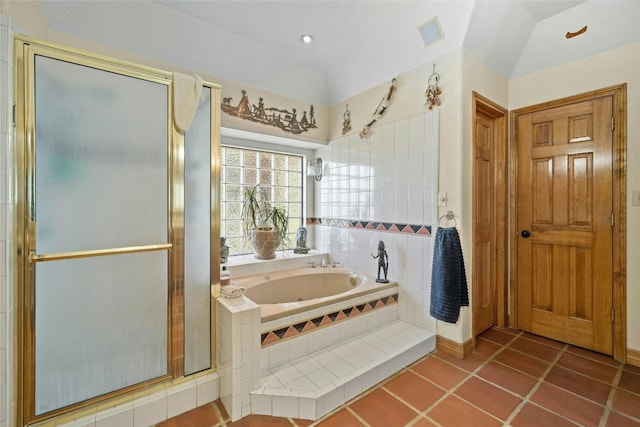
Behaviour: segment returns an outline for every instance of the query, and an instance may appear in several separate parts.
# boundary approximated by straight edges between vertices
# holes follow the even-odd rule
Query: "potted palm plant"
[[[274,259],[276,256],[276,249],[287,239],[288,215],[285,209],[274,205],[261,193],[259,185],[251,187],[245,187],[245,196],[243,204],[241,218],[243,226],[244,235],[248,238],[257,259]]]

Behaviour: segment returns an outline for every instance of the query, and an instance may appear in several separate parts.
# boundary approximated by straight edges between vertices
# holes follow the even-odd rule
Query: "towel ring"
[[[455,218],[454,214],[452,211],[448,211],[438,219],[438,227],[443,219],[446,219],[448,221],[453,221],[454,223],[454,227],[457,227],[457,222]]]

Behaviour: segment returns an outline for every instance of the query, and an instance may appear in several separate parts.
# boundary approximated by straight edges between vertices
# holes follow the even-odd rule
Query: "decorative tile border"
[[[312,331],[356,316],[365,313],[397,303],[398,299],[398,294],[387,296],[364,303],[345,308],[335,312],[287,326],[273,330],[261,333],[261,344],[262,348],[281,342],[287,339],[299,336]]]
[[[323,218],[307,218],[306,223],[308,225],[319,225],[335,227],[363,229],[388,232],[399,233],[414,234],[418,235],[431,236],[432,226],[381,222],[352,220]]]

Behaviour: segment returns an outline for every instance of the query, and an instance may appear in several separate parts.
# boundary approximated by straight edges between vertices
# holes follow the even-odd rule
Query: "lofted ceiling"
[[[322,105],[332,105],[421,65],[432,62],[444,54],[465,47],[507,78],[516,77],[640,40],[640,0],[503,0],[345,1],[145,0],[111,1],[89,0],[39,0],[50,29],[173,64],[207,75],[244,84],[278,94]],[[444,38],[426,46],[416,28],[436,17]],[[570,39],[565,38],[566,32],[575,32],[587,25],[588,29],[584,34]],[[313,44],[303,45],[298,37],[306,33],[314,35]]]

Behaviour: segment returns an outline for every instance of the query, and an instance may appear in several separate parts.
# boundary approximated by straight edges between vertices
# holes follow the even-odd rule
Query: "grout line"
[[[414,374],[441,389],[445,391],[444,395],[435,401],[420,414],[430,421],[436,423],[426,414],[437,406],[448,397],[453,396],[458,399],[484,413],[494,419],[502,423],[503,421],[494,415],[481,408],[461,397],[453,394],[453,393],[471,378],[473,377],[477,378],[474,374],[481,369],[492,360],[521,335],[521,331],[517,334],[512,334],[515,336],[505,344],[501,344],[494,341],[488,340],[502,346],[502,347],[490,356],[473,371],[469,372],[450,362],[439,358],[434,352],[429,355],[429,357],[434,357],[443,362],[449,365],[466,372],[468,375],[451,388],[446,388],[434,382],[420,374],[412,370]]]
[[[624,371],[625,364],[618,362],[617,371],[611,383],[596,379],[577,371],[558,365],[559,360],[568,353],[590,360],[601,363],[597,360],[571,352],[570,344],[564,344],[562,348],[556,348],[558,353],[545,370],[538,378],[534,376],[493,360],[508,348],[522,354],[526,354],[510,347],[519,337],[523,337],[523,332],[516,333],[505,345],[485,338],[481,338],[501,346],[489,356],[481,354],[486,359],[473,369],[469,371],[449,361],[440,358],[435,351],[428,354],[366,390],[319,419],[314,421],[310,421],[309,427],[315,426],[321,422],[325,421],[336,413],[344,409],[361,423],[363,427],[372,427],[350,406],[355,402],[380,389],[389,394],[416,413],[415,417],[408,422],[406,426],[412,426],[424,419],[436,425],[440,425],[427,414],[448,397],[453,395],[458,399],[505,425],[510,425],[525,406],[529,404],[553,414],[577,426],[577,422],[546,407],[531,401],[532,396],[537,392],[551,370],[558,367],[611,386],[605,405],[592,401],[581,395],[553,384],[548,384],[563,391],[604,407],[598,426],[605,427],[612,413],[619,414],[632,420],[639,420],[627,413],[615,411],[612,407],[616,393],[620,382]],[[486,411],[454,393],[473,377],[487,383],[522,400],[504,421]],[[410,372],[428,382],[444,392],[444,394],[423,411],[419,411],[410,404],[386,388],[386,384],[401,375]],[[477,375],[480,370],[487,366],[492,361],[536,380],[535,384],[524,397]],[[432,381],[412,369],[416,366],[429,358],[435,358],[468,374],[450,388],[446,388]],[[212,427],[228,427],[231,422],[229,418],[223,419],[221,407],[215,401],[211,403],[219,421]],[[307,423],[298,424],[294,419],[286,417],[292,427],[299,427]],[[538,345],[547,345],[543,343],[536,342]],[[614,366],[603,363],[603,365]]]
[[[349,406],[346,406],[345,409],[355,417],[358,421],[362,423],[363,426],[368,427],[372,427],[366,421]]]
[[[212,402],[213,407],[215,413],[219,420],[219,424],[218,422],[219,427],[227,427],[226,421],[223,416],[222,412],[218,406],[217,402],[220,401],[220,405],[222,405],[222,403],[219,397],[218,399]]]
[[[509,425],[513,420],[520,412],[527,402],[538,406],[540,406],[530,400],[533,395],[538,389],[543,382],[543,380],[567,351],[570,345],[566,344],[560,350],[558,354],[543,373],[541,374],[536,383],[529,392],[523,399],[521,403],[517,406],[505,422]],[[573,423],[575,422],[562,415],[556,413],[552,411],[548,408],[540,407]]]
[[[601,417],[600,421],[599,426],[604,427],[606,426],[611,410],[613,406],[613,402],[616,391],[624,369],[624,364],[619,362],[618,370],[611,384],[611,388],[605,405],[605,409]]]

